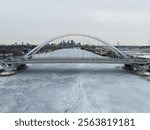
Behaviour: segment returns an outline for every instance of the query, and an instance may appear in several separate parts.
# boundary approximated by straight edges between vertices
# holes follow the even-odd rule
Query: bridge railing
[[[90,62],[93,63],[93,62],[97,63],[101,62],[101,63],[105,62],[103,63],[129,63],[129,60],[125,59],[111,58],[80,58],[76,57],[70,58],[60,58],[56,57],[58,58],[36,58],[28,59],[24,59],[23,62],[35,62],[39,63],[38,62],[42,63],[47,62],[45,63],[50,62],[56,62],[54,63],[59,62],[63,62],[61,63],[66,62],[73,62],[71,63],[76,62],[84,62],[82,63],[86,62],[85,63],[89,62],[90,64]]]
[[[25,58],[21,57],[17,59],[7,59],[0,61],[0,64],[6,62],[4,63],[11,64],[20,64],[37,63],[58,63],[56,62],[61,63],[66,63],[64,62],[69,63],[114,63],[118,64],[116,63],[125,64],[150,64],[150,59],[134,59],[130,58],[126,59],[114,58],[94,58],[88,57],[90,58],[83,57],[85,58],[77,57],[68,57],[70,58],[66,57],[62,58],[63,57],[51,58],[53,57],[49,58]]]

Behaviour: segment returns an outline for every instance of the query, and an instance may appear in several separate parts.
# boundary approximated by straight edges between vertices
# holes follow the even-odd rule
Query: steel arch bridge
[[[53,41],[64,38],[69,37],[83,37],[92,39],[100,43],[101,43],[107,47],[116,54],[116,55],[126,59],[127,58],[129,57],[124,53],[122,52],[118,49],[112,45],[105,41],[96,37],[85,34],[65,34],[67,35],[62,35],[48,40],[36,47],[28,53],[27,52],[26,56],[33,56],[35,54],[41,49],[45,46],[52,43]]]
[[[48,63],[93,63],[120,64],[124,64],[130,68],[135,69],[135,68],[139,70],[147,70],[150,66],[150,59],[136,59],[132,58],[109,43],[96,37],[84,34],[66,34],[68,35],[64,35],[49,39],[36,47],[30,51],[25,55],[22,57],[18,57],[17,59],[13,58],[8,60],[9,59],[6,59],[0,60],[0,64],[4,69],[6,71],[12,71],[23,66],[23,67],[27,64]],[[61,52],[60,55],[56,55],[61,51],[59,50],[63,50],[63,52],[70,51],[72,54],[74,48],[75,52],[72,56],[68,53],[67,52],[67,56],[64,56],[64,53]],[[82,55],[84,51],[85,55]],[[45,55],[43,56],[41,58],[41,55]]]

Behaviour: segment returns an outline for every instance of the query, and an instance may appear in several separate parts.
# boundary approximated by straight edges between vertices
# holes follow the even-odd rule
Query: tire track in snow
[[[92,98],[88,94],[86,91],[87,83],[87,78],[89,75],[88,76],[84,74],[80,73],[79,73],[77,77],[70,93],[71,93],[70,105],[69,106],[64,112],[99,112],[97,111],[102,112],[104,112],[103,108],[100,105],[102,104],[97,104],[98,108],[94,108],[93,106],[93,102],[94,98],[90,99]],[[79,65],[79,67],[82,67],[82,65]],[[95,104],[95,101],[94,102]]]

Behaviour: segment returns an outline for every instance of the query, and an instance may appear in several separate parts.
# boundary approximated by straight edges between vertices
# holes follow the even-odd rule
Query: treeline
[[[13,54],[13,56],[20,56],[25,54],[35,47],[36,47],[36,45],[24,44],[26,45],[21,44],[23,45],[16,44],[12,44],[14,45],[0,45],[0,54]]]
[[[101,56],[106,56],[116,58],[118,57],[111,49],[106,46],[99,46],[84,44],[86,45],[82,45],[81,48],[83,50],[84,50],[97,54]]]
[[[44,53],[42,52],[46,53],[52,51],[54,51],[60,49],[65,49],[70,48],[81,47],[81,43],[77,43],[72,40],[70,41],[69,39],[67,42],[63,40],[63,41],[57,44],[58,43],[53,43],[45,45],[44,47],[40,49],[39,53]]]
[[[81,50],[85,50],[96,54],[99,55],[103,56],[107,56],[115,58],[118,57],[111,49],[105,46],[88,45],[88,44],[81,45],[81,43],[77,43],[72,40],[70,41],[65,42],[64,39],[63,41],[57,44],[56,43],[48,44],[39,50],[38,53],[45,53],[61,49],[76,48],[80,48]]]
[[[58,43],[53,43],[45,45],[45,46],[38,51],[38,53],[45,53],[53,51],[60,49],[74,48],[77,47],[83,50],[85,50],[102,56],[117,57],[117,55],[109,48],[105,46],[101,46],[91,45],[86,44],[82,45],[80,42],[76,43],[75,41],[71,40],[65,41],[63,40],[62,42]],[[22,44],[17,44],[17,43],[10,45],[0,45],[0,54],[12,54],[14,56],[21,56],[27,53],[31,50],[37,46],[38,45],[34,45],[28,44],[30,43],[24,44],[22,41]],[[130,49],[134,49],[137,48],[142,49],[146,49],[150,48],[150,46],[116,46],[118,49],[123,50],[128,49],[126,50]]]

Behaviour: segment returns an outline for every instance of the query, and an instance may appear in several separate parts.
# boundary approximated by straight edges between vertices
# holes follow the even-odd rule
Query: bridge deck
[[[17,59],[13,59],[9,60],[5,59],[6,60],[0,60],[0,65],[1,63],[14,64],[35,64],[40,63],[38,64],[43,63],[100,63],[115,64],[143,64],[150,63],[150,59],[126,59],[110,58],[34,58],[30,59],[24,58],[19,58]]]

